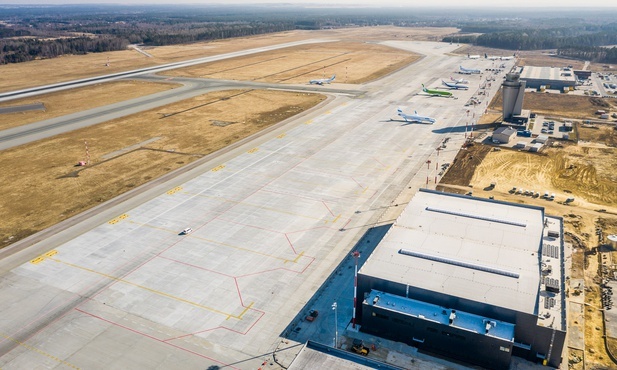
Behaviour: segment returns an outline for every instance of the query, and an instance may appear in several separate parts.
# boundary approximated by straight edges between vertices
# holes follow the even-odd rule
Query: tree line
[[[615,55],[617,48],[611,48],[601,47],[605,45],[617,45],[617,25],[611,24],[603,26],[588,26],[548,28],[530,28],[514,30],[515,29],[503,30],[503,25],[496,26],[500,31],[485,33],[478,35],[469,34],[465,35],[452,35],[442,39],[446,42],[461,42],[479,46],[511,50],[535,50],[556,49],[559,55],[599,62],[612,63],[616,62]],[[465,30],[469,32],[480,30],[476,27],[471,27]],[[484,25],[481,30],[490,31],[490,27]]]

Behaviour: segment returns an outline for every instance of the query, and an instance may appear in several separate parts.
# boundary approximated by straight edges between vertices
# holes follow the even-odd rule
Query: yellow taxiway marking
[[[303,122],[307,125],[309,125],[313,123],[313,122],[312,118],[311,120],[309,120],[305,122]]]
[[[50,251],[45,253],[29,261],[33,264],[38,264],[42,262],[46,259],[51,257],[57,254],[58,253],[57,250],[52,250]]]
[[[332,113],[331,110],[329,110],[327,111],[323,114],[328,115]]]
[[[225,168],[225,165],[220,165],[211,169],[212,172],[216,172],[221,170]]]
[[[284,138],[286,135],[286,133],[283,133],[279,135],[278,134],[277,138],[280,139]]]
[[[358,195],[362,194],[366,193],[366,192],[369,188],[370,187],[366,187],[361,191],[357,191],[354,193]]]
[[[127,214],[123,214],[119,216],[109,221],[108,220],[108,224],[115,224],[119,222],[124,219],[128,218],[130,216]]]
[[[181,186],[177,186],[179,187],[176,187],[166,192],[169,196],[170,195],[174,194],[182,190],[183,188]]]
[[[337,216],[332,220],[325,220],[324,223],[326,224],[331,223],[335,223],[340,219],[341,215],[340,213],[338,216]]]
[[[247,151],[247,153],[251,154],[255,153],[260,149],[256,147],[257,148],[253,148]]]
[[[61,263],[68,266],[85,271],[119,282],[139,288],[152,293],[184,303],[188,304],[195,307],[226,316],[226,317],[241,320],[243,315],[247,311],[246,309],[239,315],[235,315],[207,306],[164,292],[135,283],[122,278],[117,277],[88,268],[54,258],[48,258],[56,263]]]
[[[246,312],[253,306],[254,302],[251,302],[248,306],[244,308],[244,310],[240,313],[239,317],[243,317]],[[229,316],[225,319],[228,320],[232,317]]]
[[[291,262],[296,263],[297,263],[298,259],[299,260],[302,256],[303,258],[304,252],[303,250],[302,252],[300,252],[296,258]]]
[[[47,357],[56,361],[59,363],[74,369],[80,369],[80,368],[70,363],[48,353],[21,341],[10,336],[0,332],[0,336],[13,342],[29,350],[37,353]]]

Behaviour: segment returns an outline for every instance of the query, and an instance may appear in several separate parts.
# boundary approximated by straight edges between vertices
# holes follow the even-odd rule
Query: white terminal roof
[[[540,258],[538,254],[542,243],[544,213],[543,208],[502,202],[453,194],[421,190],[415,196],[362,267],[360,273],[378,278],[487,304],[532,314],[537,314],[536,306],[540,287]]]
[[[526,66],[522,67],[521,66],[520,77],[521,80],[535,80],[558,81],[568,81],[574,84],[576,81],[576,76],[570,71],[565,71],[560,68],[550,67],[543,67]]]

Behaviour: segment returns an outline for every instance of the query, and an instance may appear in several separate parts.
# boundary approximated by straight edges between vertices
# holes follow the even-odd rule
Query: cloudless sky
[[[549,7],[553,8],[576,7],[609,7],[617,9],[617,1],[613,0],[499,0],[442,0],[434,1],[426,0],[422,1],[404,0],[384,0],[380,1],[372,0],[182,0],[178,1],[168,0],[126,0],[122,1],[114,0],[0,0],[0,4],[99,4],[103,3],[118,4],[262,4],[266,3],[279,4],[327,4],[331,6],[337,4],[348,6],[353,5],[366,5],[375,6],[376,3],[382,6],[427,7],[476,7],[480,6],[489,8],[504,7]]]

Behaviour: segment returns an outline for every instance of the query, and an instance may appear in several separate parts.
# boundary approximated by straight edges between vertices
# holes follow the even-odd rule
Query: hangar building
[[[561,218],[545,216],[544,208],[420,189],[361,268],[358,275],[358,315],[362,331],[406,343],[431,352],[435,352],[493,369],[508,369],[512,354],[557,368],[560,364],[566,333],[566,321],[563,256],[563,223]]]
[[[573,89],[576,85],[576,76],[572,70],[568,68],[542,67],[524,66],[520,68],[520,79],[526,82],[526,87],[531,88],[539,89],[543,86],[547,89],[553,89],[563,91]]]
[[[498,143],[509,143],[515,136],[516,138],[517,130],[509,126],[502,126],[494,131],[492,135],[492,138],[493,142]]]

